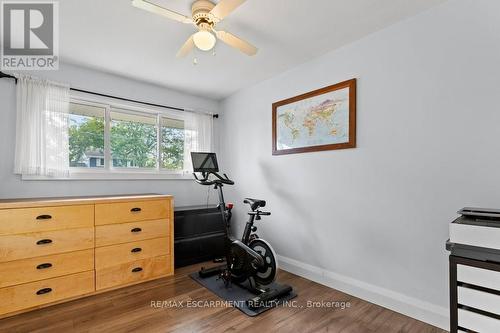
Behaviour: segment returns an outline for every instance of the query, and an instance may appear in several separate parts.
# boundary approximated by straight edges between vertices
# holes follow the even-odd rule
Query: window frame
[[[58,178],[39,176],[33,176],[23,175],[22,180],[120,180],[161,179],[192,180],[191,173],[185,170],[178,171],[166,169],[161,167],[161,121],[162,117],[186,121],[178,112],[174,112],[157,107],[141,105],[140,103],[117,103],[113,100],[109,99],[98,99],[71,93],[70,98],[70,103],[75,103],[102,108],[104,111],[104,167],[94,168],[86,167],[70,167],[69,178]],[[112,111],[122,113],[135,114],[155,117],[155,123],[157,132],[156,157],[156,168],[137,168],[113,167],[112,163],[111,144],[111,115]]]

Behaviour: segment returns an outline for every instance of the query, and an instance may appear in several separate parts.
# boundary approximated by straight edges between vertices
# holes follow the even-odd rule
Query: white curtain
[[[214,152],[213,141],[213,115],[197,113],[192,112],[185,115],[185,120],[184,127],[185,125],[184,158],[184,172],[187,173],[192,172],[191,152]]]
[[[15,162],[15,173],[25,175],[31,175],[55,177],[69,177],[69,143],[68,138],[69,116],[69,86],[62,84],[40,79],[25,75],[17,75],[17,108]]]

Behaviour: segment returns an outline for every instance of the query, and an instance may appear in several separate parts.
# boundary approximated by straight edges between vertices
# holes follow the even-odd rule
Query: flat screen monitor
[[[218,165],[215,153],[197,152],[191,152],[192,163],[194,172],[219,172]]]

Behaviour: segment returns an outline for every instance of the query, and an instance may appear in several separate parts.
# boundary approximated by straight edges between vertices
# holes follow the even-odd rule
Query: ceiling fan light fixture
[[[254,56],[258,50],[256,47],[244,40],[226,31],[219,30],[215,30],[216,25],[246,1],[247,0],[218,0],[216,4],[214,0],[189,0],[193,2],[191,8],[191,17],[184,15],[163,7],[154,3],[157,0],[132,0],[132,5],[146,11],[163,16],[182,23],[192,24],[199,30],[191,35],[177,52],[176,57],[180,58],[184,57],[192,51],[195,47],[200,50],[205,51],[213,50],[217,40],[250,56]]]
[[[203,51],[208,51],[212,49],[214,47],[216,43],[216,39],[214,35],[208,31],[204,30],[203,30],[196,32],[193,36],[193,41],[197,48]]]

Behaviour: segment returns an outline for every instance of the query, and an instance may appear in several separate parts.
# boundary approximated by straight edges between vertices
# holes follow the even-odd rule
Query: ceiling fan
[[[191,35],[177,53],[177,57],[184,57],[196,46],[199,50],[207,51],[211,50],[216,44],[216,38],[250,56],[256,55],[257,51],[256,47],[228,32],[219,30],[215,30],[215,26],[239,6],[247,0],[222,0],[215,4],[207,0],[198,0],[192,3],[192,18],[165,8],[146,0],[133,0],[132,5],[136,7],[153,13],[158,14],[182,23],[193,24],[198,28],[198,32]]]

